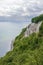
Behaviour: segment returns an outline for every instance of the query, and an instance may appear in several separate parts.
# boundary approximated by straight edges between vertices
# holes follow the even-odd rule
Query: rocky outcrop
[[[35,33],[39,32],[39,28],[42,22],[38,22],[40,23],[31,23],[27,28],[24,34],[25,38],[26,37],[35,32]]]
[[[11,45],[11,49],[9,50],[13,50],[13,43],[14,41],[12,39]]]

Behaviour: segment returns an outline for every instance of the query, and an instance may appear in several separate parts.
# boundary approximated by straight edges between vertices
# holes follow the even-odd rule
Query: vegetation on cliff
[[[37,22],[43,21],[43,14],[40,14],[42,15],[32,18],[32,23],[39,23]]]
[[[23,30],[20,35],[16,37],[15,41],[13,43],[13,50],[12,50],[8,52],[7,52],[5,56],[0,58],[0,65],[43,65],[43,20],[42,23],[39,29],[39,33],[35,34],[37,33],[33,33],[28,37],[23,37],[24,35],[24,33],[26,29],[27,28],[23,29]]]

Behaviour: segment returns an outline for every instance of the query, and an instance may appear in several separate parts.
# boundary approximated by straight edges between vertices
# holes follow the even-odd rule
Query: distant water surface
[[[6,52],[10,50],[11,45],[11,41],[21,32],[22,28],[26,27],[29,23],[30,22],[19,22],[21,23],[17,22],[19,23],[15,22],[0,22],[0,56],[4,56],[6,53]]]

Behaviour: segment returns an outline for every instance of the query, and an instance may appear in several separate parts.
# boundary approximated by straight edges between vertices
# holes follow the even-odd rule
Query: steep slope
[[[25,32],[25,35],[24,36],[26,37],[33,33],[38,33],[39,31],[39,27],[40,27],[42,22],[38,22],[40,23],[31,23],[27,28]]]
[[[12,50],[8,52],[7,52],[5,56],[0,58],[0,65],[43,65],[43,20],[38,29],[39,30],[36,34],[36,30],[35,32],[32,32],[32,34],[28,36],[25,37],[25,32],[27,31],[27,27],[24,29],[22,31],[19,35],[19,36],[16,37],[13,43],[13,50]],[[32,30],[34,28],[33,26]],[[37,30],[37,25],[36,28]],[[31,27],[30,25],[29,27]],[[41,21],[40,20],[40,22],[41,22]],[[38,26],[38,23],[37,24]],[[32,23],[32,25],[33,25],[33,24]],[[29,30],[29,29],[28,28],[28,30]]]

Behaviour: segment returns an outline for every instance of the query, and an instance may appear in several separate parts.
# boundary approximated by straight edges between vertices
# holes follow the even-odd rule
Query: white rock
[[[35,33],[39,32],[39,28],[42,22],[38,22],[40,23],[31,23],[27,28],[24,34],[25,38],[26,37],[35,32]]]

